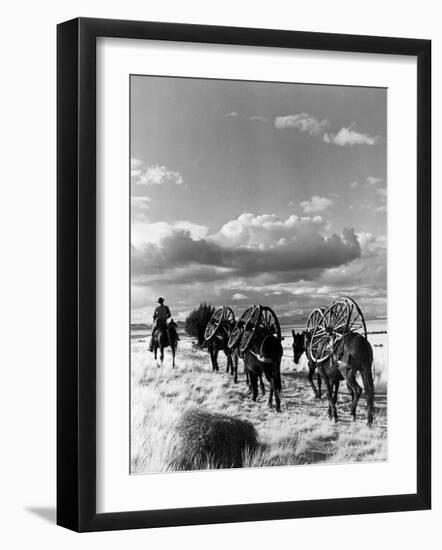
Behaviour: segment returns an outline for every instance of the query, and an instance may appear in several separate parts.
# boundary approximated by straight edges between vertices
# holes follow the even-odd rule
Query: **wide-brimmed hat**
[[[164,298],[163,297],[159,297],[157,301],[158,303],[162,303],[164,302]]]

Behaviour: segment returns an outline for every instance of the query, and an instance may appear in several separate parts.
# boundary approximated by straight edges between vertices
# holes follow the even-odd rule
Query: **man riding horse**
[[[164,297],[159,297],[157,301],[159,305],[155,308],[153,316],[153,323],[150,341],[149,347],[149,351],[153,352],[154,345],[153,343],[155,334],[160,326],[167,326],[167,319],[171,318],[171,314],[170,310],[168,306],[164,304]]]

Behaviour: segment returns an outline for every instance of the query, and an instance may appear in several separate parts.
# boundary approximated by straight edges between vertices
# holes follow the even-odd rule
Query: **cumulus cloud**
[[[148,166],[136,182],[139,185],[162,185],[168,183],[172,184],[181,185],[184,183],[183,179],[180,173],[172,170],[168,170],[165,166],[156,165],[154,166]]]
[[[291,217],[286,220],[279,220],[273,215],[254,216],[250,214],[238,220],[243,230],[196,238],[188,230],[177,227],[169,228],[170,233],[159,240],[147,242],[142,246],[132,246],[132,262],[133,274],[146,283],[163,282],[208,281],[257,278],[264,284],[270,284],[276,281],[295,281],[318,276],[321,271],[327,268],[349,262],[360,255],[360,246],[356,236],[352,229],[344,229],[341,235],[334,234],[327,237],[321,234],[323,223],[321,219]],[[258,245],[258,234],[263,240],[264,246]]]
[[[319,120],[307,113],[298,113],[284,116],[279,116],[274,119],[274,124],[277,129],[295,128],[311,135],[321,135],[329,123],[327,119]]]
[[[132,180],[136,179],[140,177],[141,177],[142,173],[143,162],[139,159],[135,158],[131,158],[131,176]]]
[[[373,136],[355,131],[352,127],[346,128],[342,127],[337,134],[325,133],[324,132],[323,139],[324,142],[340,146],[369,145],[374,145],[380,142],[381,138],[378,136]]]
[[[345,146],[364,145],[374,145],[382,141],[381,136],[371,136],[365,133],[359,132],[354,129],[354,124],[348,127],[342,127],[336,134],[325,131],[330,125],[329,121],[325,119],[320,120],[307,113],[298,113],[283,116],[279,116],[274,119],[274,124],[277,129],[295,128],[302,132],[306,133],[313,136],[320,136],[325,143],[332,144],[343,147]]]
[[[151,222],[146,219],[140,220],[132,220],[131,231],[131,240],[134,247],[141,248],[148,244],[153,243],[157,244],[164,239],[174,234],[178,231],[184,231],[188,232],[192,239],[196,240],[204,238],[208,234],[208,229],[206,226],[194,223],[186,220],[178,221],[172,223],[162,222]]]
[[[234,293],[232,296],[232,300],[238,301],[239,300],[245,300],[249,298],[244,294],[240,293]]]
[[[151,186],[168,184],[183,185],[184,181],[182,176],[179,172],[171,170],[164,166],[160,165],[145,165],[140,159],[132,158],[131,161],[131,178],[133,183],[137,185]]]
[[[374,186],[383,181],[383,179],[379,177],[368,176],[366,179],[367,184]]]
[[[146,308],[149,319],[156,296],[165,293],[174,315],[179,311],[187,311],[204,299],[208,299],[215,304],[237,304],[235,311],[242,312],[241,303],[269,303],[274,307],[281,321],[298,319],[303,325],[312,308],[329,303],[340,295],[350,295],[356,299],[367,317],[385,314],[386,302],[386,239],[367,232],[354,233],[352,229],[345,229],[341,235],[321,236],[321,226],[313,225],[301,240],[288,238],[286,243],[263,248],[242,246],[223,246],[211,240],[210,236],[194,239],[188,233],[177,228],[172,229],[169,237],[139,249],[132,247],[132,294],[133,308]]]
[[[264,249],[285,244],[294,238],[307,234],[317,233],[323,226],[323,221],[320,216],[310,217],[299,217],[293,214],[284,220],[273,214],[269,214],[255,215],[251,213],[243,213],[239,217],[224,224],[216,234],[210,237],[212,241],[227,247],[236,247],[259,248]]]
[[[333,200],[327,198],[314,195],[308,200],[300,202],[300,205],[304,213],[316,213],[321,212],[325,210],[333,204]]]
[[[131,215],[132,219],[143,218],[145,217],[150,207],[151,198],[147,196],[135,196],[131,195]]]

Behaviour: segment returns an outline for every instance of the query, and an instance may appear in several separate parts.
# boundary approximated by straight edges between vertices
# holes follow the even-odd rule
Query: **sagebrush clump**
[[[191,409],[184,413],[175,426],[175,441],[169,463],[169,470],[198,470],[210,468],[235,468],[243,466],[244,456],[254,452],[258,445],[258,436],[255,428],[251,422],[225,415],[214,413],[199,409]]]

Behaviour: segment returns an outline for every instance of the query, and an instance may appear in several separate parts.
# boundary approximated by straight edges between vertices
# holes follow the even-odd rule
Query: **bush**
[[[203,302],[189,314],[185,321],[185,330],[189,336],[196,338],[199,346],[202,347],[204,343],[204,333],[207,325],[215,309],[213,305]]]
[[[246,456],[250,457],[258,446],[258,438],[256,430],[250,422],[225,415],[217,414],[197,409],[191,409],[183,414],[175,428],[175,443],[169,462],[168,470],[197,470],[217,468],[233,468],[242,467]]]

